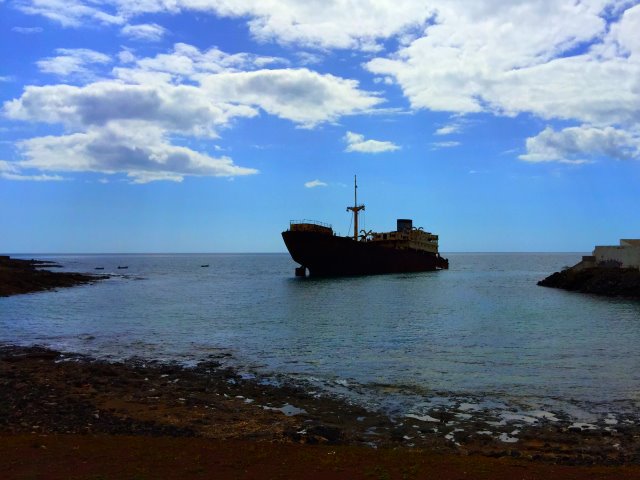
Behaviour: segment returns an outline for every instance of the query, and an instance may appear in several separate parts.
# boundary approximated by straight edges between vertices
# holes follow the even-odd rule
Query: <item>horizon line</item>
[[[8,252],[2,252],[0,255],[16,256],[39,255],[262,255],[289,254],[285,251],[244,251],[192,252],[151,252],[134,251],[130,252]],[[518,250],[506,251],[489,250],[485,251],[451,251],[439,252],[442,254],[529,254],[580,254],[589,253],[589,251],[578,251],[550,250],[546,251],[524,250]]]

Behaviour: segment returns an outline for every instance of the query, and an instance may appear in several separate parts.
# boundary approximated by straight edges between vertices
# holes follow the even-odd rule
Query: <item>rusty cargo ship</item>
[[[297,276],[338,276],[431,271],[444,269],[448,269],[449,264],[447,259],[440,256],[438,249],[438,236],[414,227],[411,219],[398,219],[396,231],[377,233],[358,229],[358,214],[366,207],[357,203],[357,184],[354,180],[354,205],[346,208],[353,213],[354,232],[352,236],[345,237],[336,235],[331,226],[320,222],[306,220],[290,222],[289,229],[282,233],[285,244],[294,261],[301,265],[294,270]]]

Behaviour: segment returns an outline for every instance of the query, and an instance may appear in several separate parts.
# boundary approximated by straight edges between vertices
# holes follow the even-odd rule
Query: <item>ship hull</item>
[[[396,249],[379,246],[371,242],[357,242],[350,238],[330,235],[315,232],[285,231],[282,235],[286,246],[294,260],[309,271],[309,276],[337,276],[432,271],[448,268],[448,261],[434,253],[408,249]]]

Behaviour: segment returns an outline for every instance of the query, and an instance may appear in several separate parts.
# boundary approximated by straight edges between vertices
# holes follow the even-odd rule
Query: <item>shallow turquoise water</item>
[[[38,344],[110,358],[125,358],[133,355],[164,360],[194,361],[221,350],[233,352],[233,361],[244,369],[280,373],[309,383],[310,388],[329,389],[360,401],[402,411],[414,411],[420,400],[439,398],[478,398],[510,404],[551,405],[555,408],[589,410],[637,407],[640,397],[640,301],[602,298],[538,287],[535,281],[579,260],[580,254],[450,254],[450,271],[333,279],[301,279],[293,277],[294,262],[285,254],[219,255],[38,256],[59,261],[67,270],[93,272],[97,265],[118,276],[95,285],[0,299],[0,343]],[[116,265],[129,265],[127,270],[117,270]]]

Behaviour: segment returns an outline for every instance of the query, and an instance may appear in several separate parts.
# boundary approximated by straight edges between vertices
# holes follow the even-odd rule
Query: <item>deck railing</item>
[[[290,226],[296,224],[310,224],[328,228],[332,229],[332,225],[330,224],[318,221],[305,219],[301,219],[303,220],[290,220]]]

